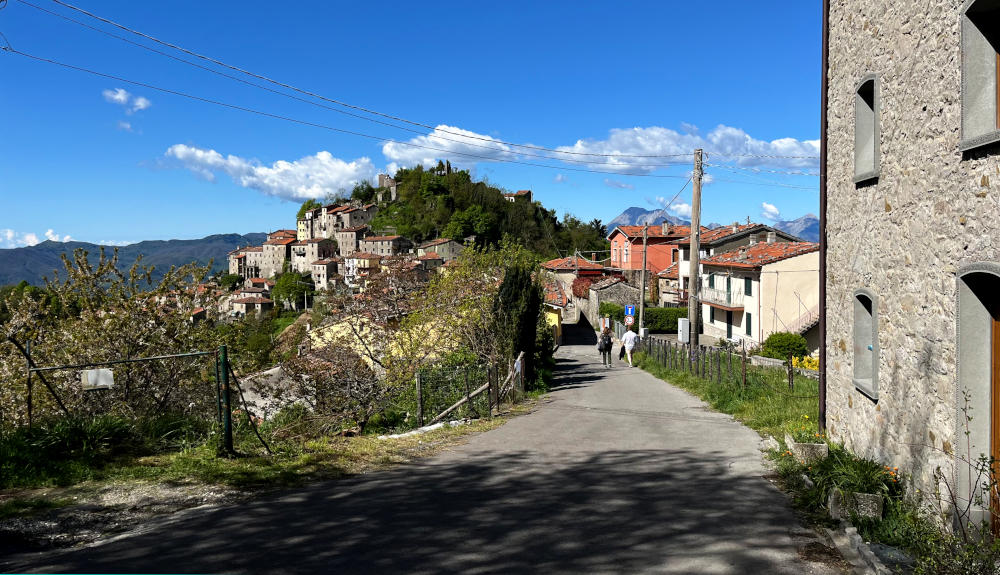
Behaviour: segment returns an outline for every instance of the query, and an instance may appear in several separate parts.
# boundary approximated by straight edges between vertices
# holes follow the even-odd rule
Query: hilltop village
[[[228,272],[244,279],[244,287],[229,299],[229,308],[235,314],[259,313],[272,309],[276,303],[270,296],[277,275],[291,271],[310,277],[316,290],[343,289],[361,290],[368,276],[388,266],[417,273],[426,277],[428,273],[447,266],[476,238],[470,235],[461,241],[448,238],[438,238],[418,244],[390,230],[373,230],[371,224],[378,212],[378,204],[345,199],[305,211],[297,220],[295,229],[281,229],[268,233],[263,245],[240,247],[228,253]],[[378,180],[377,200],[381,203],[397,201],[397,184],[391,177],[381,173]],[[503,195],[508,202],[523,201],[532,203],[532,193],[529,189]]]

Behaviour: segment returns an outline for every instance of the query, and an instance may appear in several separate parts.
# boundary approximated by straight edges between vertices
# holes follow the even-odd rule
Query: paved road
[[[725,416],[707,411],[699,401],[637,369],[600,367],[591,331],[570,332],[558,355],[557,387],[533,414],[516,418],[497,430],[475,436],[467,444],[418,464],[344,481],[322,483],[238,507],[196,510],[101,546],[34,557],[29,568],[41,572],[203,572],[482,573],[540,572],[589,573],[833,573],[837,570],[801,559],[798,551],[806,544],[783,496],[763,479],[758,436]]]

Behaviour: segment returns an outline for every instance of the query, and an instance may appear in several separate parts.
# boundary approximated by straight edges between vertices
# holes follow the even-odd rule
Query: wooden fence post
[[[716,361],[717,381],[718,385],[722,383],[722,367],[721,354],[721,350],[716,352]]]
[[[742,372],[742,388],[745,390],[747,383],[747,360],[745,347],[743,347],[741,356]]]
[[[790,392],[794,392],[794,376],[793,357],[791,352],[789,352],[787,366],[787,373],[789,389]]]

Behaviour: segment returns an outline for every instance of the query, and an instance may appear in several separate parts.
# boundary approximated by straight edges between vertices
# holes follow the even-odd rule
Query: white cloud
[[[619,181],[606,178],[604,180],[604,184],[609,187],[623,189],[627,189],[631,190],[635,188],[634,185]]]
[[[564,183],[568,181],[568,177],[561,173],[558,173],[553,179],[554,184],[555,183]]]
[[[685,122],[681,122],[680,126],[683,131],[689,134],[697,134],[699,130],[697,126],[693,124]]]
[[[638,127],[627,129],[612,129],[605,140],[580,140],[571,146],[560,146],[557,150],[582,154],[613,154],[617,157],[595,159],[594,163],[587,164],[589,168],[622,172],[650,173],[663,168],[663,164],[678,164],[691,165],[693,161],[693,151],[698,148],[704,149],[710,162],[716,154],[716,162],[735,162],[742,166],[770,166],[780,168],[798,169],[818,167],[819,140],[797,140],[793,138],[785,138],[769,141],[755,139],[741,129],[720,125],[705,136],[699,135],[695,126],[682,124],[683,133],[663,127]],[[747,154],[758,156],[813,156],[813,158],[740,157]],[[578,160],[587,156],[574,156]]]
[[[509,146],[500,143],[491,137],[455,127],[440,124],[429,134],[411,138],[407,143],[395,142],[388,142],[383,145],[382,151],[386,158],[402,166],[411,167],[420,164],[426,167],[434,167],[440,161],[448,160],[455,165],[468,165],[483,161],[491,161],[518,158],[517,154]],[[471,158],[470,154],[478,157]]]
[[[103,90],[102,95],[107,102],[122,106],[127,114],[131,115],[135,112],[147,109],[152,105],[151,101],[145,97],[135,96],[120,87],[113,90]]]
[[[681,202],[676,202],[671,205],[667,207],[668,211],[669,211],[675,215],[686,218],[690,218],[692,213],[692,206],[689,204]]]
[[[107,102],[122,105],[124,106],[128,104],[131,94],[125,90],[120,88],[113,90],[103,90],[102,95]]]
[[[151,103],[147,98],[143,97],[137,97],[133,100],[132,105],[131,112],[141,111],[150,107]]]
[[[21,247],[33,246],[43,241],[35,232],[20,232],[10,229],[0,229],[0,247],[5,249]],[[72,239],[69,235],[59,236],[53,229],[49,229],[43,234],[45,239],[60,242],[66,242]]]
[[[57,242],[67,242],[72,239],[70,235],[65,235],[60,237],[60,234],[55,233],[53,229],[48,229],[44,235],[46,239]]]
[[[255,159],[247,159],[232,155],[225,156],[214,150],[176,144],[167,149],[166,156],[178,160],[186,168],[203,178],[214,182],[215,172],[224,172],[236,183],[243,187],[257,190],[266,194],[290,200],[318,199],[345,190],[350,190],[358,181],[373,179],[375,172],[373,162],[367,156],[349,162],[333,157],[327,150],[291,162],[280,160],[267,167]]]
[[[766,219],[773,221],[780,221],[780,212],[776,206],[767,202],[763,202],[761,216]]]
[[[131,132],[133,131],[132,128],[131,124],[128,122],[123,121],[119,121],[117,125],[120,130]]]

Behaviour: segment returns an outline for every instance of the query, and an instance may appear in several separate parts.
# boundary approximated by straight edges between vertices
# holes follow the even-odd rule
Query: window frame
[[[748,277],[744,277],[744,296],[747,297],[747,296],[752,297],[753,295],[752,290],[753,292],[752,284],[753,286],[753,281],[752,277],[746,276]]]
[[[752,337],[752,314],[749,312],[745,312],[745,321],[744,319],[745,327],[745,335]]]
[[[1000,46],[990,43],[986,35],[981,32],[978,24],[968,14],[980,2],[987,4],[994,0],[966,0],[960,11],[960,50],[961,54],[960,65],[961,80],[960,137],[959,150],[965,152],[980,147],[1000,142]],[[971,47],[985,41],[994,52],[994,62],[992,66],[986,65],[993,73],[992,80],[994,87],[992,101],[988,93],[985,101],[992,104],[994,119],[992,125],[980,133],[972,134],[967,133],[968,116],[974,113],[974,99],[970,96],[982,86],[981,82],[990,82],[989,76],[984,80],[983,75],[972,69],[976,54],[971,54]],[[1000,24],[995,34],[1000,38]],[[996,2],[998,8],[1000,8],[1000,2]],[[974,31],[974,35],[968,33]]]
[[[880,117],[881,109],[880,86],[880,75],[875,73],[864,75],[855,88],[854,95],[855,108],[854,131],[854,184],[878,179],[880,174]],[[859,154],[858,150],[859,136],[859,114],[860,102],[865,98],[862,92],[871,83],[872,101],[870,107],[871,120],[872,154],[872,162],[870,166],[866,165],[859,169]]]
[[[878,322],[879,318],[878,297],[874,292],[867,288],[859,288],[854,291],[852,299],[853,310],[852,337],[852,381],[856,389],[872,400],[877,402],[879,398],[879,363],[880,351],[878,339]],[[866,335],[869,340],[860,343],[863,347],[867,342],[867,351],[870,355],[870,372],[866,374],[859,374],[858,367],[858,353],[859,343],[858,338]],[[870,301],[870,309],[867,310],[869,325],[867,331],[864,325],[859,326],[859,304],[864,308],[864,303],[859,299],[863,297]],[[859,375],[868,375],[869,377],[859,377]],[[862,321],[865,316],[861,316]]]

